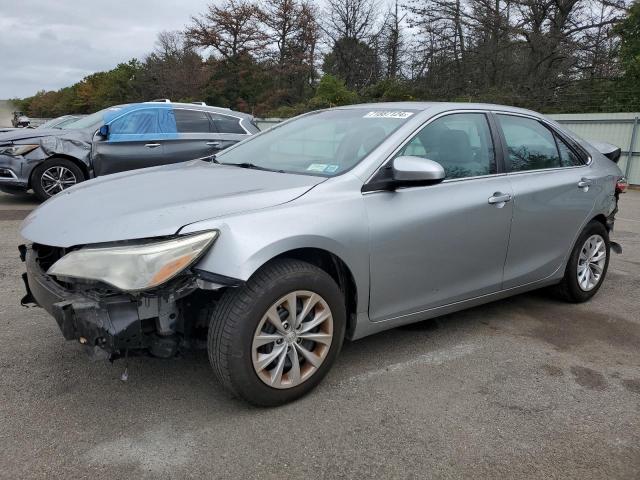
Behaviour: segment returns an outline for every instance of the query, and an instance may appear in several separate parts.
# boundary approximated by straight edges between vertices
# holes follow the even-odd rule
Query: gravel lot
[[[332,372],[315,392],[295,404],[268,410],[252,408],[226,396],[212,377],[205,353],[172,360],[136,358],[130,360],[128,383],[119,379],[125,364],[91,363],[77,344],[64,341],[53,319],[40,310],[19,307],[23,289],[19,274],[24,270],[17,255],[19,221],[35,203],[30,197],[15,198],[0,194],[0,462],[0,478],[288,478],[532,478],[639,478],[640,462],[640,191],[624,195],[614,238],[623,245],[625,255],[613,257],[607,280],[593,302],[573,306],[555,301],[543,292],[531,293],[347,344]]]

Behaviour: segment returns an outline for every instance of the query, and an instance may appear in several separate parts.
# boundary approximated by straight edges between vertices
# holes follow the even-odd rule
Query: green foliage
[[[640,87],[637,83],[640,83],[640,0],[636,0],[629,10],[628,16],[620,23],[616,27],[614,31],[620,38],[620,43],[619,56],[625,72],[625,78],[631,82],[635,82],[639,89]]]
[[[335,42],[332,49],[324,58],[323,67],[323,71],[327,73],[343,79],[346,85],[350,88],[360,91],[379,78],[382,68],[378,53],[365,42],[352,38],[341,38]]]
[[[255,107],[263,101],[263,97],[273,93],[271,88],[273,84],[268,71],[250,55],[245,53],[229,59],[216,60],[211,59],[209,63],[212,73],[206,84],[203,97],[207,104],[220,106],[248,112],[255,111]]]
[[[63,88],[57,91],[41,91],[19,102],[29,115],[37,117],[53,117],[71,113],[90,113],[115,104],[131,102],[142,100],[137,83],[137,76],[141,69],[141,64],[137,60],[133,59],[126,63],[120,64],[115,68],[109,71],[95,73],[86,77],[81,81],[69,87]]]
[[[315,96],[310,101],[310,106],[317,107],[330,107],[350,104],[358,102],[358,94],[347,88],[344,81],[330,74],[325,74],[321,78],[317,88]]]
[[[363,97],[368,101],[376,102],[399,101],[410,101],[415,100],[415,93],[412,87],[408,81],[396,78],[388,78],[377,83],[367,88],[364,92]]]

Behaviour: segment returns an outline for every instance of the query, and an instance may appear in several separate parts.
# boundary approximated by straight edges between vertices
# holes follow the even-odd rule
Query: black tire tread
[[[228,289],[222,296],[213,311],[209,325],[208,344],[208,356],[215,375],[226,390],[236,397],[241,396],[238,390],[233,383],[228,361],[230,357],[232,348],[232,340],[237,334],[238,326],[241,322],[246,321],[245,313],[255,298],[259,298],[268,285],[273,282],[274,278],[282,279],[292,274],[301,273],[312,273],[318,275],[324,275],[332,282],[334,281],[326,272],[311,264],[303,261],[293,259],[283,258],[271,262],[257,271],[242,287]]]
[[[36,197],[42,201],[44,201],[50,198],[40,187],[40,177],[43,171],[54,165],[60,165],[73,171],[76,176],[77,180],[76,184],[86,180],[84,173],[73,161],[66,158],[54,156],[46,160],[33,169],[31,187]]]
[[[581,303],[593,297],[600,288],[606,277],[610,255],[610,250],[608,233],[605,226],[600,222],[596,220],[592,220],[585,227],[578,237],[569,257],[563,278],[560,283],[552,287],[553,294],[560,300],[570,303]],[[576,294],[572,286],[575,279],[573,278],[575,267],[572,261],[577,252],[576,251],[581,248],[586,236],[595,230],[598,230],[605,240],[607,247],[607,263],[603,277],[598,285],[594,289],[588,293],[582,294]]]

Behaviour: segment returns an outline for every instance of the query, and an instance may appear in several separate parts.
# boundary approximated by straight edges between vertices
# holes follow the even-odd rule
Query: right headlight
[[[46,274],[51,275],[100,281],[115,287],[123,291],[132,292],[146,290],[160,285],[173,278],[191,265],[202,255],[218,236],[218,230],[212,230],[167,240],[154,241],[140,244],[100,247],[88,246],[68,253],[50,267]]]

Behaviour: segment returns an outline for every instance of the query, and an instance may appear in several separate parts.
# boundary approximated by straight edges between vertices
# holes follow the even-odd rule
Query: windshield
[[[62,128],[65,126],[77,121],[81,117],[75,116],[68,117],[59,117],[48,121],[38,126],[37,128],[45,129],[56,128]]]
[[[71,123],[65,124],[59,127],[63,129],[78,129],[93,128],[97,129],[104,124],[104,114],[112,108],[111,106],[110,108],[104,109],[79,119]]]
[[[225,164],[250,164],[254,167],[284,172],[326,176],[339,175],[355,166],[414,114],[417,110],[397,109],[399,110],[353,108],[355,109],[339,109],[316,112],[299,118],[252,138],[232,149],[218,154],[219,162]]]

